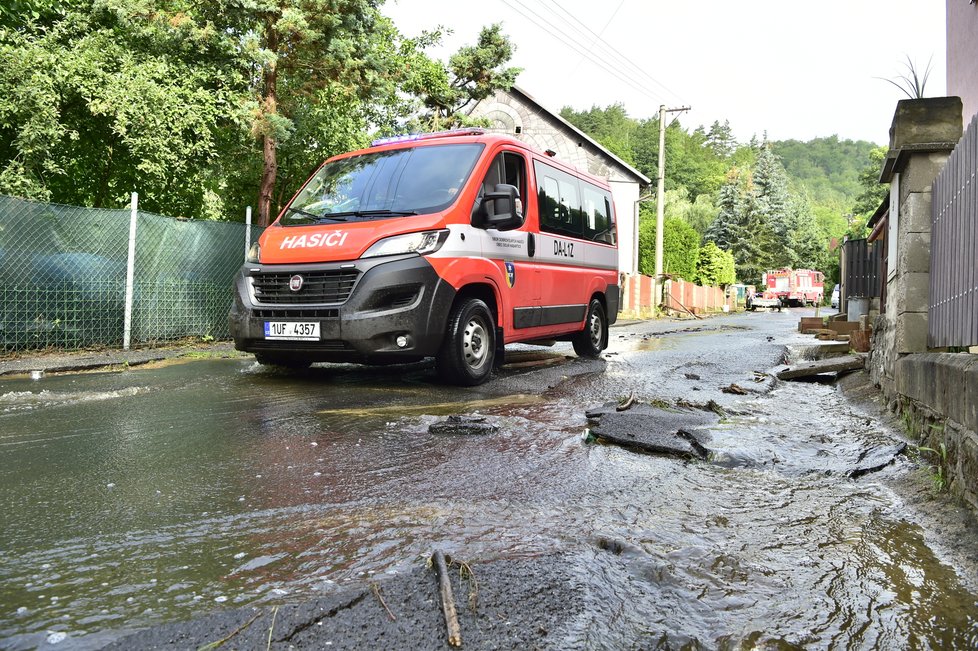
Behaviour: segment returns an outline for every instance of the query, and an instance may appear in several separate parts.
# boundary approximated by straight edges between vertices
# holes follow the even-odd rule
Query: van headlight
[[[437,230],[392,236],[379,240],[372,245],[362,254],[361,258],[365,258],[415,253],[419,255],[426,255],[434,252],[441,248],[449,234],[449,230]]]
[[[260,263],[260,253],[261,249],[259,243],[255,241],[251,246],[248,251],[245,259],[246,263]]]

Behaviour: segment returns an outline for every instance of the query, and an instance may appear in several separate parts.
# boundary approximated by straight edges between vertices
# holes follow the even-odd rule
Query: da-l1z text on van
[[[494,366],[502,363],[505,343],[569,339],[578,355],[596,358],[607,345],[609,324],[615,321],[619,303],[618,262],[614,205],[606,182],[577,171],[513,139],[472,129],[379,141],[371,148],[331,158],[320,167],[253,247],[238,276],[229,325],[237,349],[253,352],[260,363],[302,367],[317,361],[403,363],[434,356],[439,374],[450,382],[471,386],[486,381]]]

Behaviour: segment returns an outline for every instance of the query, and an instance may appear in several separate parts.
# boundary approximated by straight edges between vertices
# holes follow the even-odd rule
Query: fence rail
[[[978,116],[976,116],[933,184],[929,307],[928,312],[928,344],[930,348],[978,346],[978,273],[976,269],[978,257],[978,155]]]
[[[95,209],[40,203],[0,195],[0,352],[45,348],[75,349],[93,346],[122,346],[124,340],[130,209]],[[136,220],[131,311],[131,342],[139,344],[150,344],[193,336],[211,336],[218,339],[228,337],[227,315],[231,304],[233,277],[243,261],[246,225],[239,223],[181,220],[140,211]]]

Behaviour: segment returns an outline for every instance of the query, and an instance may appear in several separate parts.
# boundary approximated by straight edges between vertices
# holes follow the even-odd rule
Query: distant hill
[[[859,180],[860,171],[869,163],[869,152],[878,145],[867,141],[840,140],[835,135],[802,142],[795,139],[771,142],[773,151],[780,157],[796,191],[806,194],[812,202],[824,205],[849,206],[862,191]]]

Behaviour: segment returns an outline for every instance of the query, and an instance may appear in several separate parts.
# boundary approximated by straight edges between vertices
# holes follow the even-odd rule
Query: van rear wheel
[[[456,303],[453,307],[448,320],[448,325],[443,343],[436,359],[436,365],[439,376],[444,380],[451,383],[466,386],[473,386],[485,382],[489,377],[493,368],[496,346],[495,336],[496,332],[494,318],[486,303],[476,298],[467,298]]]
[[[599,357],[601,352],[607,347],[608,337],[608,323],[604,308],[600,301],[594,297],[590,303],[584,329],[575,335],[572,342],[575,351],[579,357],[595,358]]]

